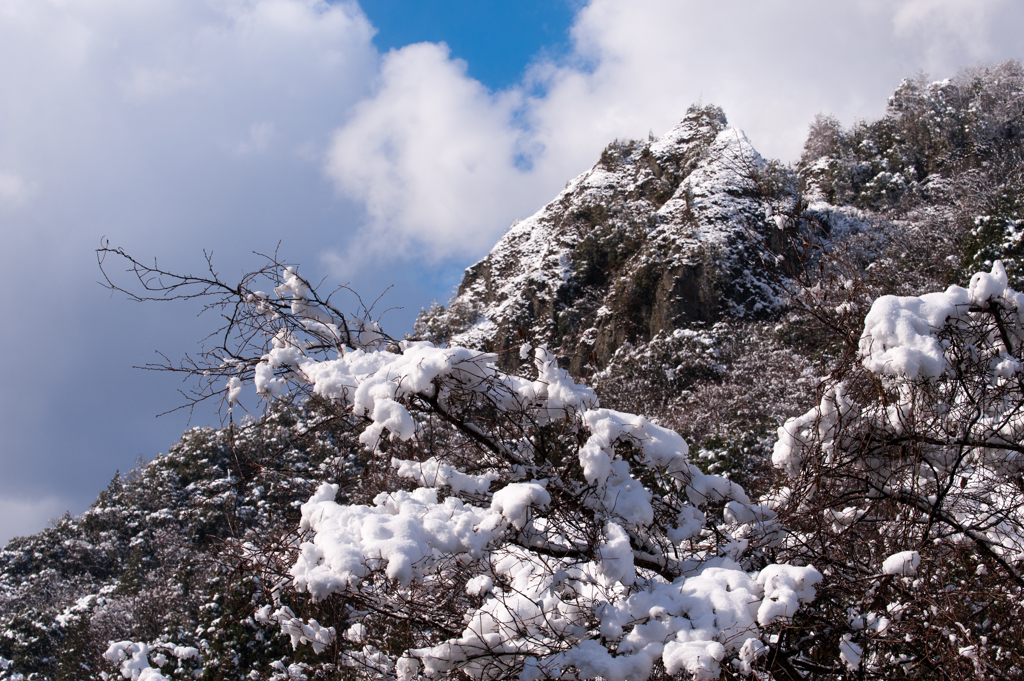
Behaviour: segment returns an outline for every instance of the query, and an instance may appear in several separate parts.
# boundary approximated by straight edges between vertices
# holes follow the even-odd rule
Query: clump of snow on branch
[[[171,643],[158,642],[151,644],[123,641],[112,642],[104,654],[104,658],[112,662],[120,663],[119,671],[124,678],[134,681],[168,681],[158,668],[167,664],[168,660],[164,653],[168,653],[178,660],[180,669],[182,661],[197,658],[200,654],[196,648],[179,646]],[[151,661],[157,663],[157,667],[151,667]]]
[[[300,644],[309,644],[313,649],[315,653],[319,653],[335,642],[335,629],[331,627],[323,627],[314,619],[305,621],[295,616],[294,612],[287,606],[282,606],[272,612],[272,606],[266,604],[254,614],[254,620],[262,624],[277,623],[280,627],[282,635],[289,636],[293,650],[297,650]]]
[[[813,602],[816,594],[815,587],[822,579],[822,575],[812,568],[783,565],[770,565],[760,572],[757,579],[764,591],[764,599],[757,610],[757,619],[762,625],[766,625],[780,618],[791,618],[796,612],[800,604]]]
[[[799,416],[788,419],[784,425],[778,429],[776,441],[773,448],[772,461],[775,466],[782,469],[791,478],[799,475],[808,447],[815,441],[826,443],[830,446],[834,443],[840,419],[849,415],[854,408],[854,404],[847,398],[845,386],[841,383],[827,388],[818,406]]]
[[[849,633],[843,635],[839,645],[840,653],[840,658],[851,672],[855,672],[860,668],[863,654],[863,650],[860,645],[852,641],[852,635]]]
[[[448,464],[431,457],[423,461],[392,459],[392,466],[400,477],[407,478],[425,487],[450,487],[453,492],[458,493],[462,492],[480,494],[486,493],[491,483],[497,476],[493,472],[485,475],[469,475]]]
[[[890,556],[883,561],[882,568],[882,572],[887,575],[892,575],[911,576],[917,574],[917,569],[920,563],[920,554],[916,551],[903,551]]]
[[[866,318],[860,345],[864,366],[873,373],[910,378],[937,378],[950,369],[947,355],[948,343],[939,338],[938,333],[946,324],[964,324],[978,318],[979,309],[1000,308],[1013,315],[1020,322],[1024,313],[1024,296],[1008,288],[1005,268],[1000,261],[995,261],[991,273],[978,272],[972,278],[968,289],[951,285],[945,292],[906,297],[887,295],[875,300]]]
[[[970,300],[967,290],[957,286],[951,286],[946,292],[927,294],[917,297],[884,296],[876,300],[867,316],[860,346],[866,368],[875,373],[905,376],[912,379],[919,377],[935,378],[946,371],[944,348],[936,333],[950,317],[957,317],[959,309],[968,307]]]

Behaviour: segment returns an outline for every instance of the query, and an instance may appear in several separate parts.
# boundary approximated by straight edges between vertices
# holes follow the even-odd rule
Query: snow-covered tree
[[[359,489],[339,499],[339,486],[327,480],[303,506],[299,538],[286,550],[291,566],[263,594],[253,620],[278,626],[298,646],[309,643],[327,664],[348,667],[360,677],[408,679],[464,674],[477,679],[599,678],[640,680],[667,675],[717,679],[723,672],[746,674],[775,660],[789,669],[791,657],[775,655],[767,629],[789,621],[803,604],[812,603],[821,574],[812,566],[774,563],[766,556],[784,537],[771,508],[752,501],[741,487],[722,476],[705,474],[689,461],[687,444],[678,434],[637,415],[601,408],[592,389],[574,382],[545,348],[521,347],[523,357],[533,357],[533,371],[520,377],[500,371],[496,356],[463,348],[388,339],[365,317],[345,317],[292,268],[272,263],[260,273],[271,278],[268,294],[255,289],[257,276],[230,287],[216,278],[176,277],[128,260],[150,298],[212,295],[213,305],[228,309],[219,347],[205,351],[205,362],[184,366],[202,380],[196,399],[215,394],[234,406],[250,391],[268,399],[289,392],[305,393],[362,422],[360,442],[372,454]],[[335,622],[299,617],[289,604],[301,599],[337,603]],[[254,545],[255,562],[267,556]]]
[[[781,426],[772,458],[785,480],[764,499],[752,500],[737,483],[695,467],[680,435],[639,415],[599,407],[595,392],[573,380],[546,348],[524,345],[518,351],[533,364],[523,375],[507,374],[494,354],[385,337],[366,312],[346,317],[292,268],[274,262],[239,285],[154,271],[128,258],[148,297],[214,296],[210,306],[229,309],[218,347],[206,349],[201,361],[175,367],[197,375],[197,399],[219,396],[232,409],[254,393],[264,399],[302,395],[349,423],[365,462],[358,482],[344,489],[328,475],[302,506],[299,526],[286,537],[238,546],[259,576],[250,611],[231,613],[286,636],[303,660],[270,672],[281,678],[337,673],[375,679],[468,678],[577,679],[720,678],[724,675],[798,679],[1019,676],[1024,560],[1024,370],[1024,296],[1010,289],[1001,262],[972,278],[969,287],[916,296],[881,296],[859,322],[852,302],[828,317],[841,328],[818,406]],[[108,652],[130,676],[159,673],[144,658],[157,644],[123,642]],[[821,286],[803,293],[804,305],[833,306],[839,301]],[[858,286],[852,281],[837,285],[854,300]],[[842,338],[852,339],[857,351],[842,353]]]
[[[974,274],[967,289],[957,286],[919,296],[881,296],[873,302],[863,322],[857,352],[838,364],[824,385],[820,405],[781,426],[772,459],[788,478],[773,504],[791,531],[776,559],[810,561],[823,572],[822,594],[811,615],[817,638],[800,644],[806,654],[826,655],[838,645],[847,666],[867,678],[1020,678],[1024,591],[1024,353],[1024,296],[1008,287],[1006,271],[998,260],[988,272]]]

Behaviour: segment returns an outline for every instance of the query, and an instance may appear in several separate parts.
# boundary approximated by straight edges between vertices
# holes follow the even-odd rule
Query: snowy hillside
[[[265,537],[291,533],[299,521],[298,505],[307,499],[326,475],[343,481],[359,471],[349,428],[312,411],[293,409],[282,403],[268,416],[246,427],[189,430],[171,450],[125,475],[117,475],[92,506],[80,518],[64,517],[36,536],[14,539],[0,553],[0,678],[97,678],[114,668],[99,657],[111,641],[133,637],[187,642],[202,652],[202,665],[234,678],[287,653],[286,640],[245,622],[231,623],[224,619],[250,606],[252,595],[264,588],[257,572],[241,569],[240,542],[261,542]]]

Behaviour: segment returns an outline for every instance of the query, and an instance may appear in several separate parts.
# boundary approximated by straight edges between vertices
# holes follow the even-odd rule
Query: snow
[[[196,648],[179,646],[171,643],[158,642],[151,644],[128,641],[111,642],[103,656],[107,660],[120,663],[119,671],[124,678],[134,681],[171,681],[157,669],[149,665],[151,660],[161,666],[167,663],[167,658],[160,651],[170,652],[176,659],[183,660],[198,657],[199,652]]]
[[[664,655],[666,670],[671,676],[686,670],[695,681],[711,680],[719,678],[721,671],[720,663],[725,656],[726,650],[722,644],[715,641],[710,642],[698,641],[687,641],[685,642],[670,642],[666,647]]]
[[[522,530],[529,519],[531,508],[547,508],[551,502],[551,498],[542,481],[534,481],[527,483],[511,483],[493,494],[491,509],[510,522],[518,530]]]
[[[283,298],[290,298],[291,313],[296,317],[310,320],[321,323],[321,328],[329,328],[333,338],[340,338],[340,333],[336,325],[337,321],[328,311],[311,300],[312,292],[307,282],[300,277],[296,269],[292,267],[286,267],[282,272],[282,284],[274,288],[275,294]]]
[[[917,574],[917,570],[921,559],[920,554],[916,551],[904,551],[892,555],[888,557],[883,561],[882,568],[882,572],[887,575],[895,575],[912,576]]]
[[[306,622],[295,616],[294,612],[287,606],[281,606],[276,610],[271,612],[273,606],[265,605],[254,614],[254,620],[262,624],[277,623],[282,634],[290,637],[293,650],[297,650],[300,644],[310,644],[315,653],[319,653],[335,641],[335,631],[333,627],[322,627],[315,619],[311,619]],[[351,627],[346,636],[354,632]]]
[[[695,504],[701,505],[711,502],[730,500],[735,500],[748,505],[750,501],[742,487],[722,476],[707,474],[703,474],[694,467],[690,470],[689,482],[686,489],[689,497]]]
[[[453,380],[464,386],[486,385],[493,399],[506,408],[533,403],[540,407],[539,418],[549,420],[569,409],[582,411],[597,401],[591,388],[574,383],[545,348],[535,349],[538,378],[532,382],[504,375],[495,366],[496,356],[462,347],[439,348],[424,342],[403,342],[402,355],[380,350],[368,352],[361,349],[351,350],[335,360],[319,361],[304,356],[297,345],[282,343],[279,349],[275,340],[275,348],[257,368],[257,390],[262,377],[270,376],[270,370],[286,365],[296,367],[298,374],[311,383],[315,394],[353,408],[354,414],[369,416],[373,423],[360,435],[360,441],[370,447],[377,446],[386,429],[392,439],[408,440],[415,436],[418,427],[401,399],[420,394],[428,399],[436,397],[435,383],[442,380]],[[268,387],[273,382],[263,378]]]
[[[411,658],[403,657],[396,663],[397,677],[399,681],[412,681],[417,678],[417,674],[421,666],[418,660]]]
[[[795,614],[801,603],[809,603],[814,600],[816,593],[815,587],[823,578],[820,572],[809,566],[778,565],[780,564],[766,566],[758,575],[757,580],[764,590],[764,598],[757,611],[757,620],[762,625],[767,625],[780,618],[790,618]]]
[[[700,509],[690,505],[684,505],[677,516],[675,528],[670,528],[667,535],[672,542],[676,544],[680,544],[685,541],[700,534],[707,520],[705,514]]]
[[[609,522],[605,525],[604,532],[605,538],[598,550],[598,555],[601,575],[609,586],[617,582],[628,586],[634,583],[635,577],[634,555],[630,543],[629,536],[623,528],[614,522]]]
[[[401,460],[393,457],[391,463],[399,477],[411,479],[418,484],[425,487],[436,487],[449,486],[455,494],[463,492],[477,494],[486,493],[492,481],[498,477],[494,472],[481,475],[469,475],[446,463],[433,456],[423,461]]]
[[[943,293],[931,293],[916,297],[882,296],[873,303],[865,321],[865,326],[860,342],[860,349],[865,367],[874,373],[902,376],[909,378],[935,378],[943,374],[947,369],[942,342],[936,337],[936,332],[943,327],[948,319],[958,317],[971,302],[968,291],[958,286],[951,286]]]
[[[300,544],[300,554],[291,571],[296,590],[309,592],[315,599],[322,599],[333,593],[356,586],[379,564],[385,564],[387,577],[407,586],[434,561],[434,550],[479,557],[501,523],[499,514],[467,504],[452,496],[438,504],[436,489],[422,487],[410,492],[399,491],[378,496],[372,506],[336,504],[333,500],[338,491],[338,485],[324,484],[301,508],[301,529],[314,532],[315,540]]]
[[[863,652],[861,646],[853,642],[851,633],[845,633],[839,643],[840,657],[850,671],[855,672],[860,668]]]
[[[557,669],[570,664],[579,670],[580,677],[587,679],[599,677],[608,681],[630,681],[634,679],[644,679],[649,676],[654,662],[649,655],[630,655],[613,657],[606,648],[595,640],[586,640],[574,648],[560,655],[557,660],[552,661]]]
[[[345,633],[345,639],[355,643],[361,643],[366,640],[368,633],[367,628],[362,623],[358,622],[348,628]]]
[[[991,273],[979,272],[973,275],[968,289],[953,285],[941,293],[930,293],[919,296],[883,296],[875,300],[866,318],[860,342],[863,365],[872,373],[916,379],[934,379],[944,374],[950,368],[945,354],[947,347],[936,335],[947,323],[968,323],[973,317],[972,307],[986,308],[992,304],[1015,312],[1018,317],[1024,312],[1024,296],[1008,288],[1006,271],[1001,261],[993,262]],[[1019,369],[1011,363],[996,367],[999,372],[1014,372]]]
[[[853,412],[854,404],[846,396],[846,387],[842,382],[826,389],[818,406],[799,416],[790,418],[777,431],[777,439],[773,446],[772,462],[774,466],[780,468],[791,478],[797,477],[801,469],[807,449],[815,441],[829,444],[833,442],[840,420]]]
[[[760,523],[764,523],[775,518],[776,514],[773,510],[762,504],[749,504],[733,500],[726,503],[723,514],[726,521],[737,524]]]
[[[231,377],[228,381],[226,386],[227,394],[227,401],[230,408],[237,403],[243,388],[241,379],[237,377]]]
[[[990,300],[1002,297],[1007,288],[1008,279],[1004,264],[998,260],[994,262],[990,273],[980,272],[973,274],[968,289],[969,300],[973,305],[986,306]]]
[[[740,651],[737,663],[738,668],[742,674],[747,675],[752,671],[754,663],[760,658],[769,653],[769,648],[756,638],[750,638],[745,642]]]
[[[759,633],[753,618],[762,595],[760,586],[728,559],[717,560],[720,567],[706,567],[699,575],[679,579],[670,584],[650,585],[647,591],[640,591],[613,607],[607,607],[601,612],[602,632],[609,636],[623,629],[629,621],[647,621],[637,625],[623,637],[618,647],[619,652],[634,655],[657,655],[657,650],[663,645],[663,662],[672,669],[702,670],[707,671],[716,669],[726,651],[737,651],[749,638],[757,638]]]
[[[314,619],[304,622],[295,616],[288,606],[282,606],[271,616],[279,623],[282,634],[290,637],[293,650],[297,649],[300,644],[310,644],[315,653],[319,653],[334,642],[335,636],[335,631],[333,627],[324,628]]]
[[[539,377],[534,381],[524,384],[512,379],[511,383],[517,386],[517,391],[524,400],[541,402],[540,415],[543,424],[557,420],[567,412],[582,412],[597,404],[596,394],[589,387],[578,384],[570,377],[567,371],[558,367],[556,357],[548,351],[546,347],[539,347],[535,349],[535,364]]]
[[[467,595],[475,596],[483,596],[492,591],[494,586],[493,579],[486,575],[481,574],[474,577],[467,581],[466,588]]]

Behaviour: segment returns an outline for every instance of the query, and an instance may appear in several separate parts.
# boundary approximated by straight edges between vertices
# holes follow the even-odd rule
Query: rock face
[[[780,251],[790,232],[787,219],[797,201],[794,175],[762,159],[741,131],[729,127],[721,108],[692,107],[678,126],[662,137],[646,141],[613,142],[603,153],[598,164],[569,183],[553,201],[528,219],[515,223],[487,257],[467,269],[457,294],[447,309],[437,306],[421,314],[414,335],[500,352],[504,367],[514,369],[520,362],[518,349],[522,343],[548,344],[577,375],[587,366],[602,368],[618,347],[627,342],[646,342],[661,332],[712,322],[724,315],[734,318],[761,318],[780,306],[770,269],[776,266],[774,258],[762,259],[766,247]]]

